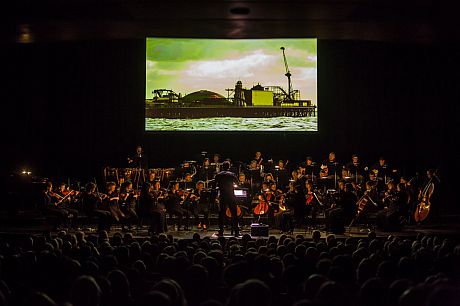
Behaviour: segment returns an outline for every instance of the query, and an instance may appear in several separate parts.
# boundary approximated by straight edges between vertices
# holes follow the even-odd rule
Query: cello
[[[423,221],[427,218],[430,211],[431,203],[431,198],[433,194],[435,188],[434,179],[436,176],[435,172],[430,172],[429,170],[430,176],[430,178],[419,195],[419,199],[420,201],[417,205],[414,214],[414,220],[418,223]]]
[[[256,215],[263,215],[267,213],[269,209],[270,202],[273,196],[274,196],[273,193],[268,190],[264,190],[264,192],[260,195],[259,196],[259,203],[254,207],[253,212]]]

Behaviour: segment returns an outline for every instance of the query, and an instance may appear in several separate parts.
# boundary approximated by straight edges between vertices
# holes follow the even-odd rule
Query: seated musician
[[[262,168],[258,165],[256,160],[252,160],[250,163],[248,171],[248,178],[251,183],[251,195],[256,195],[259,191],[261,187],[263,180],[263,175]]]
[[[96,191],[96,184],[89,182],[85,187],[85,191],[82,196],[82,211],[88,216],[93,216],[98,218],[98,230],[109,230],[111,223],[111,213],[108,211],[101,208],[102,204],[102,197],[107,197],[103,194],[98,194]]]
[[[270,187],[270,192],[274,195],[274,199],[272,199],[271,211],[272,209],[274,216],[274,224],[276,228],[281,228],[280,216],[279,218],[278,215],[283,213],[284,211],[284,206],[282,202],[284,196],[284,192],[278,188],[276,182],[270,182],[269,189]]]
[[[139,213],[140,217],[150,219],[150,224],[148,232],[150,234],[157,234],[162,233],[166,231],[165,212],[164,207],[161,207],[159,204],[160,199],[164,196],[159,188],[159,182],[155,182],[155,187],[149,183],[144,183],[142,187],[140,196],[139,197]]]
[[[190,175],[189,179],[194,176],[194,175],[196,172],[196,168],[188,161],[184,161],[181,167],[177,168],[176,171],[176,179],[179,180],[185,180],[188,173],[189,177]]]
[[[213,179],[214,175],[214,169],[211,167],[209,158],[205,158],[203,162],[203,164],[198,172],[198,180],[206,182]]]
[[[148,174],[146,182],[151,183],[149,184],[153,185],[157,179],[156,174],[156,172],[152,170],[148,172]]]
[[[330,177],[334,177],[334,175],[340,176],[339,169],[341,168],[336,160],[336,156],[334,152],[330,152],[328,156],[328,160],[326,161],[326,165],[328,169],[328,174]]]
[[[264,217],[268,217],[268,221],[269,225],[274,225],[274,207],[271,206],[275,203],[275,196],[274,192],[270,188],[270,182],[264,181],[262,184],[261,189],[257,197],[259,202],[253,210],[254,214],[256,218]]]
[[[263,159],[261,151],[256,151],[258,152],[255,152],[254,160],[255,160],[258,166],[264,165],[263,164],[264,160]]]
[[[334,233],[343,233],[345,230],[344,226],[349,224],[356,214],[356,207],[357,197],[354,191],[354,186],[350,183],[346,183],[343,181],[339,181],[338,187],[338,194],[336,198],[336,201],[326,213],[326,230],[330,231]]]
[[[292,234],[294,230],[295,224],[295,219],[304,219],[302,200],[297,191],[293,182],[290,182],[288,191],[284,194],[281,204],[280,202],[281,212],[276,216],[279,220],[280,228],[280,233]],[[300,213],[298,208],[301,208],[302,212],[301,216],[296,218],[295,213]]]
[[[73,220],[77,219],[78,214],[77,205],[77,197],[79,193],[78,191],[71,190],[67,187],[65,183],[61,183],[59,187],[59,189],[57,193],[62,197],[60,201],[60,207],[66,209],[69,213],[73,215]]]
[[[190,195],[188,199],[188,208],[191,213],[194,217],[198,229],[208,230],[206,229],[209,228],[210,199],[210,192],[204,189],[205,183],[202,181],[198,181],[196,184],[196,188]],[[203,214],[203,218],[200,222],[199,214]]]
[[[191,173],[186,173],[184,176],[184,188],[187,189],[192,188],[194,187],[194,183],[193,178]]]
[[[384,208],[377,213],[377,226],[383,230],[388,231],[399,231],[402,225],[402,221],[405,216],[405,210],[407,207],[407,195],[404,184],[400,183],[396,184],[393,180],[387,183],[388,189],[385,195],[384,202]]]
[[[251,186],[249,181],[246,180],[246,176],[244,172],[240,172],[238,176],[238,187],[241,188],[247,188],[249,190]]]
[[[170,216],[175,215],[177,219],[177,230],[189,230],[189,226],[190,212],[186,209],[182,207],[182,205],[187,195],[184,190],[179,188],[180,187],[179,182],[173,182],[171,189],[168,194],[166,200],[166,211]],[[182,221],[185,216],[185,224],[182,229]]]
[[[364,167],[360,164],[358,155],[357,154],[353,154],[352,156],[352,160],[348,163],[346,164],[345,168],[348,172],[348,174],[351,178],[353,180],[359,184],[363,181],[365,173],[364,171]]]
[[[315,192],[312,180],[307,180],[305,184],[304,194],[305,196],[305,215],[307,216],[311,215],[311,220],[313,224],[316,222],[316,217],[318,210],[321,205]]]
[[[103,200],[103,206],[106,210],[110,212],[114,221],[118,222],[123,221],[126,217],[125,215],[122,211],[120,207],[119,198],[119,194],[116,190],[116,184],[113,182],[108,182],[106,185],[106,195]]]
[[[61,205],[64,198],[57,193],[53,191],[53,184],[49,180],[46,184],[46,188],[43,192],[43,204],[41,208],[45,215],[51,215],[57,217],[57,224],[54,225],[55,229],[61,226],[65,226],[67,227],[71,225],[71,220],[75,216],[71,213],[75,210],[70,210],[65,208]],[[79,213],[75,211],[76,215]]]
[[[393,177],[397,172],[397,170],[390,167],[386,161],[385,157],[380,157],[378,163],[374,164],[371,168],[375,173],[377,177],[377,179],[382,183],[379,183],[379,190],[383,190],[385,186],[388,181],[393,179]]]
[[[213,159],[212,163],[210,163],[211,168],[212,166],[213,174],[214,176],[221,171],[222,162],[220,160],[220,154],[216,153],[213,155]]]
[[[289,184],[289,173],[287,169],[286,168],[285,162],[282,160],[280,160],[279,159],[277,168],[275,168],[276,179],[280,188],[281,189],[285,191]]]
[[[119,204],[121,211],[125,217],[122,224],[122,230],[125,230],[126,225],[130,231],[133,223],[137,223],[138,217],[136,210],[136,206],[137,196],[134,191],[132,182],[126,181],[121,185],[119,199]]]
[[[312,179],[313,181],[316,179],[317,173],[315,169],[315,164],[313,161],[312,157],[308,156],[307,155],[304,167],[305,169],[305,175],[308,179]]]
[[[275,182],[274,178],[272,174],[273,173],[265,173],[264,180],[264,181],[269,183],[270,184]]]
[[[303,186],[301,181],[299,178],[299,171],[296,169],[291,172],[291,176],[290,183],[293,183],[294,186],[297,191],[300,192],[303,190]]]

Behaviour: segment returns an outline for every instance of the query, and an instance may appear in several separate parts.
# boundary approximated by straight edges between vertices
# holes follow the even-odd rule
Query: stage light
[[[21,174],[22,173],[24,175],[31,175],[31,171],[26,170],[22,170]]]
[[[32,43],[34,40],[34,38],[29,24],[20,24],[18,28],[18,34],[17,41],[20,43]]]

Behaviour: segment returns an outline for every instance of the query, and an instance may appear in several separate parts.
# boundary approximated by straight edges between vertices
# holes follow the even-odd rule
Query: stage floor
[[[442,224],[435,224],[415,225],[405,226],[402,231],[396,232],[386,232],[372,227],[358,226],[354,226],[351,228],[347,228],[345,233],[341,234],[334,234],[338,238],[356,237],[357,238],[366,237],[370,231],[375,231],[377,237],[387,237],[391,235],[402,237],[415,237],[420,233],[426,235],[432,235],[455,238],[457,241],[460,237],[460,223],[444,223]],[[17,226],[9,225],[0,227],[0,237],[13,236],[39,235],[45,232],[50,231],[48,227],[43,225]],[[211,228],[205,231],[193,227],[191,231],[178,231],[171,228],[166,234],[171,235],[176,239],[191,239],[195,233],[199,233],[201,238],[209,237],[211,239],[217,239],[218,228],[212,225]],[[124,234],[130,232],[135,239],[143,238],[148,238],[147,225],[140,228],[135,227],[130,231],[122,231],[120,225],[112,226],[108,236],[118,233]],[[311,237],[312,232],[317,228],[296,229],[290,236],[302,235],[307,238]],[[87,226],[78,229],[88,234],[97,234],[97,228],[93,226]],[[241,227],[240,235],[251,234],[251,229],[249,224]],[[269,229],[269,236],[280,237],[282,234],[278,229]],[[323,238],[332,233],[319,229],[322,237]],[[224,237],[232,237],[229,228],[224,231]],[[74,233],[76,229],[63,229],[70,233]],[[57,235],[58,231],[51,231],[51,235]],[[260,236],[251,236],[257,238]]]

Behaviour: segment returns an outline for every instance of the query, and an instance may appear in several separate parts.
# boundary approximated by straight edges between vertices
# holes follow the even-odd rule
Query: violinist
[[[98,230],[109,230],[111,223],[111,214],[108,210],[101,209],[102,203],[102,198],[107,196],[104,194],[100,194],[96,192],[96,184],[89,182],[85,187],[85,191],[82,196],[82,209],[85,214],[90,217],[92,216],[98,218]]]
[[[166,211],[170,216],[175,215],[177,219],[177,230],[182,230],[189,231],[189,226],[190,212],[186,209],[181,206],[188,195],[182,188],[181,190],[179,182],[172,182],[171,188],[166,198]],[[185,216],[185,224],[182,229],[182,221]]]
[[[166,220],[166,216],[164,207],[160,206],[159,202],[163,197],[162,192],[160,189],[159,182],[156,182],[154,186],[149,183],[144,183],[141,189],[141,192],[139,198],[139,214],[142,218],[146,218],[150,220],[150,225],[148,230],[149,234],[155,234],[162,233],[167,231]]]
[[[116,184],[113,182],[108,182],[106,185],[106,195],[103,200],[103,207],[108,211],[111,213],[113,219],[117,222],[123,221],[126,217],[122,210],[121,211],[119,200],[120,200],[119,196],[119,192],[116,191]]]
[[[74,223],[76,219],[78,216],[78,210],[71,206],[75,206],[74,195],[75,197],[78,193],[78,192],[71,190],[67,187],[65,183],[61,183],[59,187],[59,189],[57,193],[61,198],[58,202],[57,204],[59,207],[64,209],[68,211],[70,215],[74,216],[70,219],[73,226],[76,227],[75,223]]]
[[[184,177],[184,188],[186,189],[193,188],[194,183],[193,180],[192,175],[190,173],[186,173]]]
[[[125,181],[121,186],[119,196],[119,205],[120,209],[124,216],[122,226],[122,231],[124,231],[126,225],[128,228],[130,231],[133,223],[137,223],[138,217],[136,210],[136,202],[138,196],[133,189],[133,185],[131,181]]]
[[[202,181],[198,181],[196,184],[196,189],[191,194],[189,198],[190,206],[189,204],[189,209],[194,218],[198,229],[208,230],[206,229],[209,228],[210,199],[210,192],[204,189],[205,183]],[[200,222],[199,214],[203,214],[203,218]]]
[[[59,186],[59,189],[57,193],[62,197],[60,201],[60,202],[68,208],[70,208],[70,205],[75,204],[75,196],[78,195],[79,192],[78,191],[70,190],[69,187],[67,187],[65,183],[61,183]]]
[[[387,183],[388,189],[385,195],[384,202],[384,208],[377,213],[377,226],[383,230],[388,231],[399,231],[401,228],[402,222],[401,222],[404,215],[404,210],[407,206],[407,195],[404,184],[400,183],[396,184],[393,180]]]
[[[46,188],[43,193],[44,203],[42,210],[45,215],[51,215],[57,217],[57,224],[55,224],[55,228],[62,226],[68,227],[71,223],[71,219],[75,216],[71,213],[75,210],[69,210],[65,208],[60,205],[63,198],[62,196],[55,192],[53,192],[53,184],[49,180],[46,184]],[[74,214],[77,214],[76,210]]]

